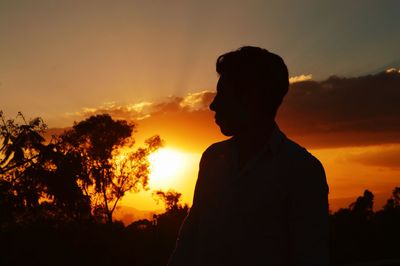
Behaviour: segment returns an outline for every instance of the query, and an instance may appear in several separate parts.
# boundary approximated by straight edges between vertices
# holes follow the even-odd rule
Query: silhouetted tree
[[[53,143],[50,143],[42,153],[42,164],[34,169],[30,174],[33,175],[42,176],[46,185],[45,193],[49,203],[50,203],[52,214],[60,220],[64,222],[69,221],[81,221],[91,219],[91,212],[90,197],[84,194],[84,193],[78,184],[87,179],[87,177],[84,173],[84,162],[82,157],[77,152],[65,152],[62,146],[61,146],[57,142]]]
[[[373,214],[373,203],[374,197],[373,193],[368,190],[364,190],[363,196],[358,197],[354,203],[350,204],[349,208],[352,214],[362,220],[367,220],[371,218]]]
[[[182,208],[182,205],[179,203],[181,199],[182,194],[173,190],[168,190],[167,192],[160,190],[158,190],[153,192],[153,196],[158,204],[161,200],[166,208],[166,212],[176,209]]]
[[[47,126],[41,118],[36,118],[27,122],[21,112],[17,114],[17,119],[19,118],[24,123],[20,124],[13,119],[6,120],[1,110],[0,112],[0,173],[3,176],[9,172],[18,168],[34,162],[40,151],[44,146],[44,139],[42,135]]]
[[[162,259],[162,265],[167,264],[168,259],[174,248],[176,239],[178,235],[179,229],[184,219],[187,215],[189,209],[187,205],[180,203],[182,194],[173,190],[164,191],[158,190],[153,192],[153,196],[157,203],[161,201],[165,207],[165,213],[160,214],[155,216],[156,231],[159,237],[158,244],[160,250],[159,255]]]
[[[44,139],[41,135],[46,128],[41,118],[37,118],[26,121],[23,115],[19,112],[15,120],[11,119],[6,120],[2,112],[0,111],[0,192],[1,196],[0,211],[0,219],[3,223],[7,221],[9,223],[18,222],[24,213],[37,211],[40,204],[39,200],[44,190],[43,180],[35,178],[29,174],[29,169],[33,168],[39,164],[41,151],[45,148]]]
[[[54,142],[46,142],[42,134],[47,127],[40,117],[26,121],[22,114],[18,113],[17,120],[10,119],[6,120],[0,111],[1,124],[0,147],[0,191],[1,197],[0,208],[2,224],[23,223],[29,223],[41,219],[51,219],[57,223],[75,220],[87,219],[90,215],[90,203],[77,185],[77,179],[82,168],[80,156],[72,153],[62,153],[59,145]]]
[[[372,226],[374,214],[373,209],[373,201],[374,195],[369,190],[365,190],[362,196],[358,197],[355,202],[351,203],[348,208],[344,208],[340,209],[331,216],[331,233],[332,255],[336,263],[352,262],[361,261],[366,258],[368,259],[367,254],[370,256],[373,255],[373,240],[375,236],[372,230]]]
[[[395,187],[392,193],[392,194],[391,198],[386,201],[388,202],[384,205],[383,209],[388,211],[391,210],[398,208],[400,208],[400,187]]]
[[[159,136],[154,136],[145,141],[146,147],[133,151],[134,140],[131,136],[135,125],[123,120],[114,120],[107,114],[102,115],[92,116],[85,120],[74,124],[73,128],[65,132],[60,138],[61,143],[66,153],[78,153],[83,159],[83,167],[85,171],[81,174],[86,177],[80,179],[79,185],[84,193],[90,197],[93,210],[96,216],[104,218],[107,222],[111,223],[113,213],[118,203],[127,191],[138,191],[141,189],[147,189],[149,169],[148,155],[161,146],[161,140]]]

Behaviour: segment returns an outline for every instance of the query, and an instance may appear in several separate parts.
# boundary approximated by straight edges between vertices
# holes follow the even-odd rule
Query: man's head
[[[210,109],[216,112],[215,116],[216,122],[220,127],[223,134],[228,136],[237,135],[244,131],[257,128],[262,123],[266,121],[273,120],[282,101],[288,90],[289,83],[288,78],[288,71],[283,59],[279,56],[261,48],[246,46],[235,51],[229,52],[220,56],[217,60],[216,65],[216,70],[220,77],[217,86],[217,93],[213,101],[210,105]]]

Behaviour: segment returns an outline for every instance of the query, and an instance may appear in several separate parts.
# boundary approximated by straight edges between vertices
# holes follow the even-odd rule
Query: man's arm
[[[291,244],[290,254],[292,265],[299,266],[322,266],[329,265],[329,229],[328,190],[324,169],[319,161],[312,156],[300,165],[294,167],[295,172],[292,175],[293,184],[289,198],[289,221]]]
[[[200,161],[198,178],[196,184],[192,206],[187,216],[183,222],[179,232],[178,238],[176,242],[176,246],[168,262],[168,266],[185,266],[194,264],[195,255],[197,248],[197,238],[198,230],[199,216],[201,212],[203,197],[202,195],[204,190],[204,176],[205,162],[207,157],[205,152],[202,157]]]

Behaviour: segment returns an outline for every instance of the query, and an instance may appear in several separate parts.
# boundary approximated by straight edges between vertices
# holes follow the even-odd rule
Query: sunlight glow
[[[174,187],[176,182],[181,176],[187,166],[187,159],[185,153],[175,149],[167,148],[161,148],[149,156],[150,165],[150,169],[149,184],[151,189],[168,189]]]

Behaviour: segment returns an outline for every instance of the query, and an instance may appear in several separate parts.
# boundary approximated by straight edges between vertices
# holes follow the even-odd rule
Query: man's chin
[[[225,128],[220,126],[220,130],[223,135],[229,137],[233,136],[234,135],[233,130],[229,129],[230,128]]]

